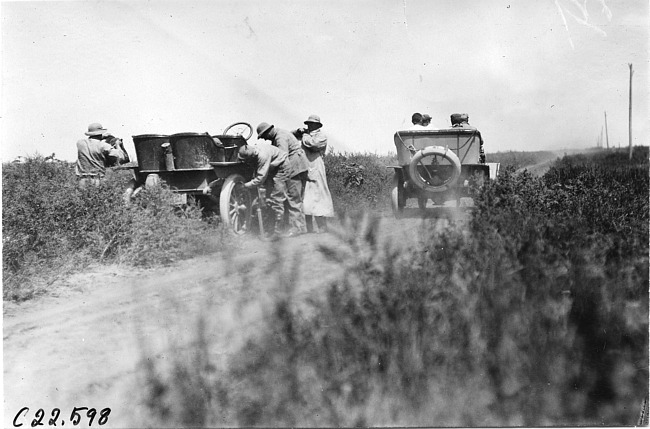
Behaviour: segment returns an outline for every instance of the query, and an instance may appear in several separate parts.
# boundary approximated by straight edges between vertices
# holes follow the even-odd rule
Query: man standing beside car
[[[93,123],[88,126],[88,131],[85,133],[88,138],[78,140],[76,144],[78,157],[75,168],[75,173],[79,180],[78,184],[80,188],[84,188],[90,185],[98,186],[105,175],[107,166],[108,167],[124,160],[124,154],[119,147],[114,147],[103,140],[104,135],[108,134],[108,130],[104,128],[98,123]]]
[[[287,197],[289,216],[289,220],[291,227],[287,236],[299,235],[307,232],[305,218],[302,205],[302,194],[306,180],[307,172],[309,168],[309,162],[300,142],[292,133],[286,130],[276,128],[272,125],[262,121],[257,127],[258,138],[270,141],[272,145],[277,147],[288,155],[288,161],[289,179],[287,182]]]

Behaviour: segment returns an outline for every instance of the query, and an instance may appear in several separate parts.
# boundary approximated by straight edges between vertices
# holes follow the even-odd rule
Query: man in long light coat
[[[300,136],[304,150],[309,161],[309,166],[308,175],[303,198],[303,210],[307,224],[307,229],[309,232],[314,231],[312,218],[315,219],[317,226],[317,232],[323,232],[327,230],[326,217],[334,217],[333,203],[327,182],[325,166],[322,156],[325,154],[327,147],[327,136],[321,131],[322,124],[318,115],[311,115],[304,123],[308,127],[296,130],[296,134]]]
[[[292,227],[287,235],[298,235],[307,232],[305,217],[303,211],[302,191],[306,180],[306,174],[309,168],[309,163],[301,144],[291,132],[281,129],[276,128],[272,125],[262,121],[257,127],[258,138],[270,141],[272,145],[277,147],[288,154],[288,166],[290,178],[287,182],[287,197],[289,216],[289,221]]]

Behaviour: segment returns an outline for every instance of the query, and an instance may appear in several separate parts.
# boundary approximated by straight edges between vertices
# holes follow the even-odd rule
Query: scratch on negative
[[[406,0],[403,0],[403,4],[404,20],[405,26],[408,31],[407,17],[406,14]]]
[[[568,27],[567,22],[561,7],[557,0],[555,0],[555,3],[557,7],[564,24],[565,28],[567,32],[569,42],[572,49],[575,50],[570,34]]]

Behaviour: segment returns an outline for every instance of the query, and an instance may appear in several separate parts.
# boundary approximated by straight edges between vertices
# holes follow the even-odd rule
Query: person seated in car
[[[477,130],[477,128],[473,126],[468,123],[469,116],[465,113],[456,113],[451,115],[452,128],[461,128],[473,130]],[[486,159],[484,151],[483,141],[481,140],[479,150],[479,162],[484,163]]]

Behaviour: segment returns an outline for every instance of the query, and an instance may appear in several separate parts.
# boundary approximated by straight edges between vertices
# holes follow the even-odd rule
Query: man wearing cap
[[[309,168],[309,163],[301,144],[291,132],[281,129],[276,128],[272,125],[262,121],[257,127],[258,138],[270,141],[272,145],[277,147],[288,155],[287,164],[288,162],[289,179],[286,183],[287,200],[291,229],[288,235],[298,235],[306,232],[306,224],[302,206],[302,192],[306,179],[306,175]]]
[[[434,128],[431,124],[432,117],[431,116],[427,114],[423,114],[421,123],[424,128],[428,129],[432,129]]]
[[[469,118],[467,113],[455,113],[450,116],[451,121],[452,125],[452,128],[461,128],[473,130],[478,129],[467,122]],[[481,140],[479,150],[479,162],[484,163],[485,161],[485,156],[482,138]]]
[[[334,217],[333,203],[327,182],[325,166],[324,162],[322,158],[327,148],[327,136],[321,131],[322,124],[318,115],[310,115],[304,123],[308,127],[298,129],[293,133],[300,136],[305,153],[309,162],[309,169],[307,175],[307,181],[305,185],[303,201],[303,211],[305,215],[307,229],[308,233],[314,231],[313,218],[317,225],[317,232],[325,232],[327,228],[326,217]]]
[[[266,183],[271,183],[272,187],[266,186],[268,204],[275,214],[275,234],[281,234],[284,220],[284,203],[287,199],[286,185],[289,180],[288,157],[287,153],[274,146],[266,144],[261,144],[257,145],[244,145],[239,148],[238,155],[239,159],[256,167],[254,178],[244,184],[244,188],[251,188],[264,185]]]
[[[464,113],[456,113],[451,115],[451,123],[453,128],[465,128],[475,130],[477,129],[468,123],[468,118],[469,120],[468,114]]]
[[[79,187],[84,188],[90,184],[95,185],[99,185],[100,181],[104,176],[106,171],[106,167],[118,163],[124,159],[124,154],[120,149],[112,146],[102,140],[104,135],[108,134],[108,130],[104,128],[98,123],[93,123],[88,126],[88,131],[85,133],[88,138],[78,140],[76,144],[78,156],[75,171],[79,181]]]

